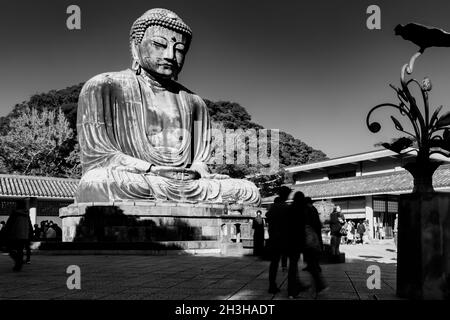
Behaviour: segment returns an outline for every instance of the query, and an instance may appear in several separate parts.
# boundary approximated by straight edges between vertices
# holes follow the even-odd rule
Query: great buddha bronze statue
[[[206,105],[201,98],[176,82],[192,39],[191,29],[174,13],[165,9],[151,9],[135,21],[131,29],[130,42],[133,61],[132,68],[124,71],[100,74],[88,81],[80,93],[77,124],[83,173],[76,197],[77,203],[94,202],[109,202],[117,200],[164,200],[181,202],[240,203],[248,205],[258,205],[260,201],[259,191],[251,181],[232,179],[225,175],[211,174],[206,164],[211,155],[211,124]]]

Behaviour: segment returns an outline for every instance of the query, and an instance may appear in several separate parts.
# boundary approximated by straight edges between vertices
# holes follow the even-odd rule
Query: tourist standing
[[[330,242],[331,252],[332,256],[337,260],[340,254],[339,247],[341,240],[341,229],[345,222],[343,214],[341,213],[341,209],[339,206],[335,206],[334,210],[330,215],[330,221],[329,219],[330,227],[330,233],[331,237]]]
[[[355,229],[352,221],[349,221],[347,224],[347,244],[354,244],[355,236]]]
[[[384,240],[386,236],[385,229],[385,228],[381,223],[380,230],[380,234],[381,240]]]
[[[370,227],[368,219],[367,221],[366,219],[364,223],[365,231],[363,241],[364,244],[370,244]]]
[[[53,226],[52,224],[54,231],[55,229],[56,236],[56,240],[58,241],[62,241],[62,230],[59,226],[58,224],[54,223],[53,222]]]
[[[13,268],[14,271],[21,271],[23,264],[23,251],[31,236],[33,231],[31,221],[27,209],[26,200],[21,200],[17,202],[17,208],[12,212],[7,221],[5,228],[5,238],[11,258],[14,260],[15,264]]]
[[[382,230],[383,224],[381,222],[377,222],[376,225],[377,240],[381,240],[382,238]]]
[[[41,239],[39,240],[44,240],[46,237],[46,232],[48,228],[47,221],[41,221],[40,234],[39,238]]]
[[[342,227],[341,230],[342,237],[341,238],[341,244],[347,244],[348,238],[348,225],[349,225],[347,221],[346,221]]]
[[[261,210],[256,211],[256,216],[253,220],[252,228],[254,229],[253,239],[254,255],[259,256],[263,254],[264,246],[264,241],[265,221],[263,217],[262,219],[262,214]]]
[[[281,186],[278,192],[279,196],[266,214],[266,218],[269,229],[269,248],[271,259],[269,270],[269,288],[268,292],[274,294],[280,291],[276,282],[276,278],[280,260],[282,254],[286,254],[286,247],[287,237],[286,233],[287,225],[287,218],[289,207],[286,202],[291,192],[290,188],[286,186]]]
[[[49,225],[49,226],[46,231],[45,236],[46,239],[51,241],[55,241],[57,237],[56,231],[53,226],[54,225]]]
[[[359,235],[359,241],[362,245],[363,243],[363,237],[365,233],[366,230],[364,224],[361,222],[359,222],[357,226],[357,231]]]

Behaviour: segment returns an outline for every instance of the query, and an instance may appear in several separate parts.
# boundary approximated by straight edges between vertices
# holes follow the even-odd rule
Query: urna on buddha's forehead
[[[158,9],[152,9],[146,12],[139,18],[134,22],[130,32],[130,43],[140,44],[141,43],[147,29],[151,26],[158,26],[169,29],[180,33],[187,36],[189,41],[192,37],[192,32],[190,28],[178,15],[171,11],[166,9],[156,8]]]

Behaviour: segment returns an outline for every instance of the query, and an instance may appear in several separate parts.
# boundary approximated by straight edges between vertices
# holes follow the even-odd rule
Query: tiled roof
[[[294,191],[301,191],[307,196],[313,198],[331,198],[357,196],[376,194],[393,193],[407,193],[412,191],[413,185],[413,180],[412,176],[407,170],[397,172],[380,174],[374,175],[362,176],[308,183],[291,186]],[[435,189],[446,188],[450,188],[450,165],[443,165],[433,174],[433,185]],[[273,202],[274,197],[265,198],[262,202]]]
[[[79,180],[73,179],[28,176],[10,175],[0,175],[0,196],[38,197],[47,198],[73,198],[78,186]]]
[[[413,157],[416,157],[416,153],[414,152],[415,148],[406,148],[401,156],[397,153],[388,149],[384,149],[368,152],[352,155],[319,161],[285,168],[289,172],[296,172],[307,171],[329,167],[341,165],[346,164],[353,164],[366,161],[376,161],[377,159],[394,157],[395,159],[400,157],[405,159]],[[429,158],[439,161],[450,163],[450,159],[440,154],[432,154]]]

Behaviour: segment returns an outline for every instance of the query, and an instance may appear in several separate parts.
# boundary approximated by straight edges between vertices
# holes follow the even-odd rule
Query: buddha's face
[[[182,69],[187,50],[188,42],[187,36],[163,27],[155,26],[150,26],[147,30],[141,43],[137,46],[136,51],[141,67],[152,75],[166,79],[174,79]]]

